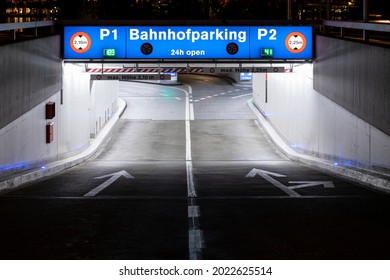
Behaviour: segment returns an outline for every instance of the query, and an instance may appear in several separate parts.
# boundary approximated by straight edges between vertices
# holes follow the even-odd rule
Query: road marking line
[[[199,206],[188,206],[188,217],[191,218],[196,218],[200,217],[200,211]]]
[[[192,157],[191,142],[191,129],[190,124],[191,120],[194,120],[194,110],[193,103],[190,103],[189,95],[192,100],[192,87],[189,85],[187,85],[190,91],[186,92],[185,127],[186,131],[186,162],[187,184],[187,195],[189,199],[188,206],[188,218],[190,219],[189,228],[188,234],[189,234],[188,244],[189,250],[189,260],[196,260],[201,259],[201,251],[204,246],[203,234],[199,227],[199,219],[200,213],[199,206],[195,205],[195,199],[197,195],[194,182],[193,167]]]
[[[185,121],[186,137],[186,161],[192,161],[191,145],[190,130],[190,121],[188,120]]]
[[[247,93],[249,94],[238,95],[240,96],[231,97],[231,99],[235,99],[243,97],[252,95],[254,93]]]
[[[186,163],[187,181],[187,194],[188,198],[193,198],[197,197],[197,195],[194,183],[193,176],[193,169],[192,160],[187,160]]]
[[[289,186],[290,189],[298,189],[310,187],[314,186],[318,186],[323,185],[325,189],[326,188],[335,188],[335,187],[332,181],[289,181],[290,184],[299,184],[301,185]]]
[[[90,191],[83,196],[87,197],[91,197],[96,195],[105,189],[117,180],[117,178],[113,177],[106,181],[102,184]]]
[[[248,177],[254,177],[257,175],[261,176],[261,177],[280,189],[290,196],[293,197],[300,197],[300,195],[296,192],[283,184],[272,177],[270,175],[277,177],[287,177],[284,175],[268,171],[267,171],[254,168],[245,176]]]
[[[186,100],[185,101],[186,105],[185,110],[185,120],[194,120],[194,116],[192,112],[191,114],[191,110],[190,99],[192,99],[192,87],[188,85],[185,85],[189,87],[189,91],[180,88],[172,87],[168,87],[172,89],[181,91],[185,93]]]
[[[199,260],[200,258],[201,249],[204,247],[203,244],[203,234],[201,230],[199,229],[190,229],[189,232],[189,247],[190,251],[189,258],[191,260]]]
[[[190,89],[187,91],[183,90],[186,94],[185,118],[186,141],[186,162],[187,184],[187,194],[189,198],[192,198],[197,196],[194,184],[193,175],[192,153],[191,146],[191,132],[190,121],[195,119],[194,118],[194,113],[193,104],[189,102],[189,98],[190,94],[192,97],[192,87],[189,85],[185,85]]]
[[[134,177],[132,176],[124,170],[118,172],[94,178],[95,179],[101,179],[110,177],[108,180],[101,184],[97,187],[93,189],[84,195],[86,197],[92,197],[96,195],[108,187],[121,177],[123,176],[124,177],[128,179],[133,179]]]
[[[190,120],[194,120],[195,116],[194,118],[194,107],[193,103],[190,103]]]

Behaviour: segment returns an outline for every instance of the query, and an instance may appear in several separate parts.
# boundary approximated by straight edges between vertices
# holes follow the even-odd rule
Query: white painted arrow
[[[91,197],[96,195],[100,192],[102,191],[113,183],[122,176],[128,179],[133,179],[134,177],[130,175],[130,174],[123,170],[122,171],[98,177],[93,178],[96,179],[101,179],[110,177],[110,179],[109,179],[103,183],[86,194],[83,196],[87,197]]]
[[[326,188],[335,188],[335,187],[332,181],[289,181],[290,184],[301,184],[299,185],[291,186],[288,188],[293,189],[298,189],[310,187],[315,186],[323,185],[325,189]]]
[[[263,178],[286,193],[290,196],[293,197],[300,197],[300,195],[293,190],[271,177],[271,176],[278,177],[287,177],[284,175],[267,171],[254,168],[245,176],[248,177],[254,177],[257,175],[261,176]]]

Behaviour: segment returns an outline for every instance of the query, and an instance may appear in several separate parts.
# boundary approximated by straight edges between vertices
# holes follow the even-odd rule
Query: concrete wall
[[[293,68],[293,73],[275,74],[268,74],[267,82],[265,74],[254,74],[253,81],[254,95],[254,102],[289,146],[298,152],[334,161],[336,163],[387,173],[390,169],[390,137],[372,125],[363,120],[313,89],[313,67],[310,63]],[[266,103],[266,90],[268,95]]]
[[[380,47],[357,43],[339,39],[316,36],[316,58],[314,68],[314,89],[352,113],[387,134],[390,135],[390,48]]]
[[[54,125],[54,142],[51,144],[46,144],[46,134],[45,127],[47,122],[45,118],[45,103],[51,101],[59,105],[59,93],[56,93],[46,100],[34,108],[0,130],[0,174],[7,174],[7,172],[13,172],[13,170],[25,169],[36,165],[38,160],[42,162],[45,158],[54,157],[58,152],[58,122],[59,118],[57,116],[51,121]]]
[[[91,130],[95,136],[110,118],[113,112],[117,111],[117,102],[119,86],[117,81],[111,81],[95,83],[90,83],[90,74],[86,73],[84,65],[63,64],[63,91],[53,92],[51,96],[1,129],[0,130],[0,174],[5,174],[25,169],[44,165],[45,162],[62,158],[76,154],[87,148],[91,140]],[[55,102],[56,110],[56,116],[51,120],[45,120],[45,106],[47,102]],[[45,127],[47,123],[53,123],[54,129],[54,140],[51,144],[46,143]],[[100,119],[100,126],[95,131],[95,125],[91,129],[91,124],[95,124]]]
[[[61,90],[62,77],[60,51],[60,35],[48,37],[0,46],[0,128],[2,128],[56,93]]]
[[[58,108],[59,112],[60,126],[57,128],[61,131],[58,140],[60,142],[58,154],[60,155],[68,153],[72,151],[76,153],[82,150],[87,146],[90,140],[89,129],[89,122],[90,116],[89,112],[90,104],[90,98],[89,75],[85,73],[85,69],[83,65],[63,64],[63,89],[62,104]]]
[[[93,81],[91,83],[90,120],[90,137],[93,138],[97,135],[104,126],[107,121],[111,118],[113,113],[117,111],[118,103],[119,81]]]

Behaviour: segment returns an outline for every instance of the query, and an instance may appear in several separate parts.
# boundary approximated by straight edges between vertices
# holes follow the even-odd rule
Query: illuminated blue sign
[[[276,27],[250,27],[250,44],[251,44],[249,57],[255,59],[264,57],[265,50],[267,50],[269,57],[267,58],[286,59],[307,59],[312,58],[312,27],[296,27],[292,26],[286,27],[274,26]]]
[[[254,73],[240,73],[240,81],[247,81],[252,80],[253,74]]]
[[[64,58],[71,59],[101,59],[105,58],[128,59],[312,59],[312,27],[282,27],[278,26],[256,27],[220,26],[190,26],[158,26],[126,27],[117,26],[103,27],[73,26],[64,28]],[[107,50],[114,55],[108,56]]]
[[[106,49],[115,49],[115,58],[126,58],[126,27],[75,27],[71,27],[65,27],[64,32],[64,58],[105,58],[104,53]]]
[[[204,58],[208,59],[229,58],[237,59],[242,58],[248,58],[249,48],[249,39],[248,37],[249,29],[246,27],[155,27],[131,27],[128,29],[129,39],[127,49],[127,57],[142,58],[156,58],[160,59],[169,58]],[[151,52],[144,48],[149,45],[152,46]]]

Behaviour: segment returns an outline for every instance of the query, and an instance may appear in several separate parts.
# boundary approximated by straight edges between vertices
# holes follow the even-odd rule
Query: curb
[[[266,132],[271,141],[276,145],[285,156],[294,161],[320,169],[322,171],[331,173],[333,175],[339,176],[345,179],[362,184],[376,190],[390,194],[390,181],[365,173],[362,171],[353,170],[349,168],[338,165],[337,167],[330,161],[310,156],[300,154],[287,145],[274,129],[251,99],[251,100],[248,100],[248,105],[255,114],[259,122]]]
[[[93,156],[102,146],[110,137],[113,131],[116,126],[118,121],[125,110],[127,106],[126,102],[122,99],[118,97],[118,110],[104,127],[99,134],[90,144],[84,151],[77,155],[61,160],[53,162],[46,164],[45,168],[32,171],[22,175],[0,182],[0,192],[12,190],[17,188],[22,185],[36,180],[44,177],[53,175],[64,170],[75,166],[87,160]]]

